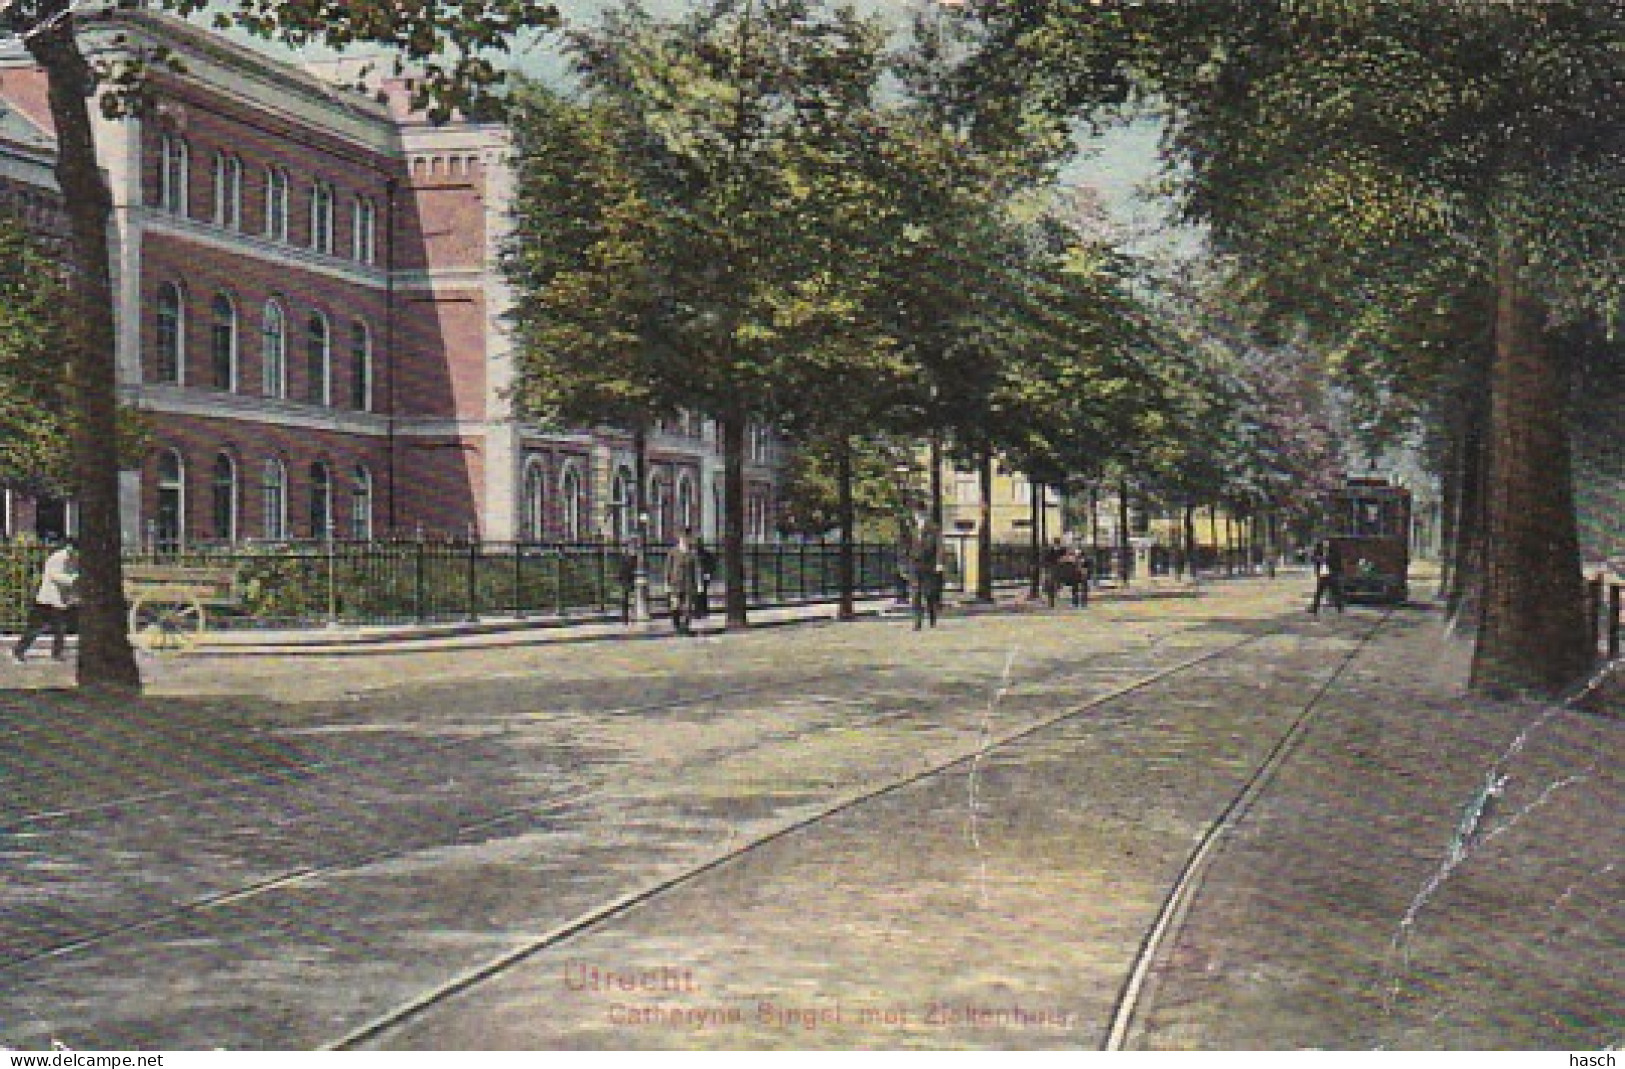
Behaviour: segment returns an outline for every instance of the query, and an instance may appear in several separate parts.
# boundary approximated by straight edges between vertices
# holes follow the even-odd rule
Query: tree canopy
[[[1625,8],[1582,0],[1517,5],[1493,0],[1273,0],[1186,5],[1103,0],[1093,5],[982,4],[975,8],[992,41],[982,63],[1038,80],[1057,107],[1101,116],[1131,101],[1158,110],[1169,122],[1165,150],[1183,210],[1252,272],[1263,301],[1327,336],[1342,331],[1360,342],[1341,356],[1344,374],[1376,398],[1458,386],[1433,356],[1459,353],[1463,341],[1488,338],[1490,439],[1484,607],[1474,671],[1474,686],[1493,691],[1560,688],[1587,666],[1565,424],[1566,354],[1554,344],[1553,327],[1567,318],[1617,318],[1622,238],[1616,224],[1622,184],[1622,102]],[[1480,327],[1455,317],[1477,311]]]

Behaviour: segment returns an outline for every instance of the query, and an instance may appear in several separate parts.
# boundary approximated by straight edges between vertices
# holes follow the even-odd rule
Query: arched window
[[[314,404],[331,405],[331,337],[327,319],[321,312],[314,312],[310,317],[307,327],[307,400]]]
[[[265,213],[265,236],[274,240],[287,242],[289,229],[289,190],[290,182],[288,173],[280,167],[270,166],[266,170]]]
[[[336,195],[333,185],[318,180],[312,187],[310,203],[310,247],[317,252],[331,254],[334,246],[334,220]]]
[[[156,299],[156,317],[154,373],[156,382],[180,384],[183,380],[184,328],[184,310],[181,289],[173,283],[165,282],[158,287]]]
[[[185,463],[178,450],[169,449],[159,454],[157,468],[155,533],[156,549],[174,551],[183,547],[185,536]]]
[[[263,393],[269,397],[281,398],[287,395],[286,339],[286,317],[280,305],[274,300],[267,303],[264,310],[262,334],[262,363]]]
[[[680,472],[677,479],[676,502],[676,522],[680,528],[699,531],[700,525],[696,509],[698,498],[693,477],[687,472]]]
[[[214,164],[214,224],[232,230],[241,230],[242,160],[231,153],[222,151],[216,154]]]
[[[376,202],[366,196],[356,196],[352,208],[352,256],[357,261],[366,264],[376,263],[377,251],[377,209]]]
[[[212,303],[211,339],[210,343],[213,384],[216,388],[227,391],[236,391],[238,382],[238,343],[237,314],[234,304],[228,295],[222,293],[215,296]]]
[[[357,320],[352,324],[351,347],[351,407],[358,411],[371,411],[373,404],[373,363],[370,331],[364,322]]]
[[[277,541],[287,539],[287,484],[286,469],[279,459],[270,459],[265,464],[262,477],[262,513],[264,538]]]
[[[311,465],[309,473],[309,502],[310,536],[315,539],[329,540],[335,535],[333,521],[333,487],[331,471],[326,463],[318,461]]]
[[[214,536],[221,541],[232,543],[238,539],[237,522],[239,506],[236,467],[229,454],[219,453],[216,458],[212,479],[212,512]]]
[[[616,542],[625,541],[633,531],[633,516],[635,479],[631,470],[622,466],[616,472],[611,485],[611,497],[609,509],[609,537]]]
[[[675,539],[672,487],[668,474],[657,471],[650,474],[646,507],[649,516],[650,526],[647,536],[653,543],[663,543]]]
[[[171,134],[164,134],[160,142],[160,155],[158,205],[163,211],[182,216],[188,215],[189,149],[185,140]]]
[[[351,537],[358,541],[369,541],[373,536],[373,480],[369,469],[363,464],[357,464],[354,470],[354,480],[351,491]]]
[[[567,541],[581,541],[585,534],[586,505],[584,493],[584,484],[574,464],[566,464],[560,478],[560,518],[562,533]]]
[[[546,473],[543,458],[533,456],[525,462],[522,489],[520,536],[522,541],[537,541],[545,538],[547,527],[546,504]]]

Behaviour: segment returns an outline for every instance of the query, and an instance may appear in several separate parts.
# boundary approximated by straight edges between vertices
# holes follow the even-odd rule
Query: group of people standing
[[[686,528],[666,555],[664,577],[668,598],[668,608],[674,628],[679,634],[692,634],[694,620],[709,616],[709,586],[716,572],[716,555]],[[637,580],[638,554],[634,549],[622,555],[620,574],[622,601],[621,608],[623,624],[631,624],[633,617],[633,602]]]

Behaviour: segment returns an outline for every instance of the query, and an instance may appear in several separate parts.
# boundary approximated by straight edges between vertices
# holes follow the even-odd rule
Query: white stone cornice
[[[387,285],[388,273],[384,268],[342,259],[249,233],[225,229],[215,225],[142,206],[127,209],[133,220],[147,233],[175,237],[219,251],[252,259],[258,262],[318,275],[353,285],[382,290]]]
[[[474,290],[485,291],[489,284],[488,276],[478,268],[457,267],[433,269],[426,271],[401,271],[396,273],[396,288],[398,292],[431,292],[439,290]]]
[[[294,401],[159,384],[148,383],[122,386],[123,401],[144,411],[216,419],[238,424],[255,424],[360,435],[381,436],[388,432],[388,418],[382,414],[323,408]]]

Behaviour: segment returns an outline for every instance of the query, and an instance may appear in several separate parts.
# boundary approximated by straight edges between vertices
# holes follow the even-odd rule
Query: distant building
[[[611,429],[548,432],[515,419],[507,398],[515,370],[504,315],[510,297],[497,265],[513,189],[508,132],[501,124],[455,121],[435,127],[409,111],[407,83],[385,83],[373,94],[357,92],[173,17],[132,9],[86,35],[90,51],[164,44],[183,61],[183,73],[154,72],[160,106],[151,117],[98,122],[98,148],[112,191],[119,376],[126,401],[152,414],[154,446],[122,483],[127,546],[418,535],[496,540],[594,540],[631,534],[635,464],[629,436]],[[17,51],[0,59],[0,197],[47,234],[62,218],[50,166],[54,145],[43,74]],[[690,418],[657,427],[650,440],[646,504],[652,536],[663,541],[687,525],[714,537],[720,525],[722,458],[712,423]],[[772,537],[779,449],[774,436],[757,431],[747,469],[747,514],[753,539]]]

